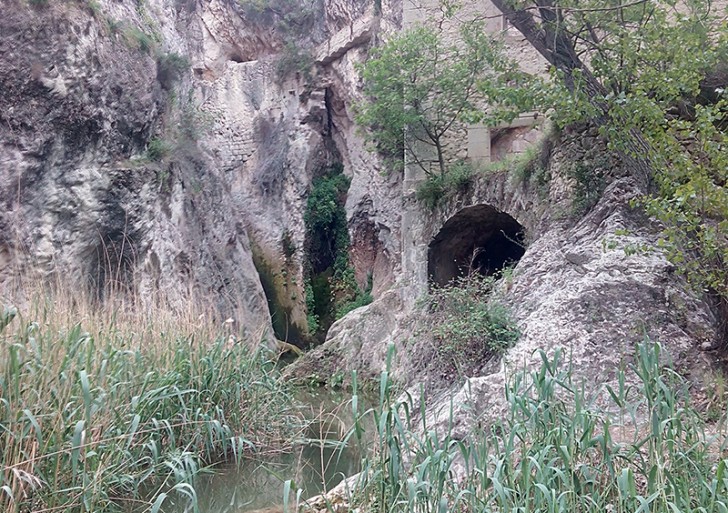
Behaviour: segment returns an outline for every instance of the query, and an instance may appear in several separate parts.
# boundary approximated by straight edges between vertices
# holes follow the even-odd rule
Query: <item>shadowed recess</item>
[[[489,276],[518,261],[525,252],[523,245],[524,229],[514,218],[488,205],[475,205],[461,210],[447,221],[429,245],[428,252],[428,274],[430,282],[440,286],[446,285],[455,278],[465,276],[472,272],[477,272]]]

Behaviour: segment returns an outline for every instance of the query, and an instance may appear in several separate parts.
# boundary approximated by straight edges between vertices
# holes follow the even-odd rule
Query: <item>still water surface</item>
[[[199,512],[204,513],[243,513],[268,508],[274,511],[283,503],[283,489],[285,480],[292,480],[302,491],[302,499],[314,496],[331,489],[343,479],[358,472],[364,450],[351,443],[345,448],[339,444],[354,421],[348,395],[323,389],[301,391],[298,398],[303,406],[305,415],[316,420],[292,453],[274,455],[261,460],[246,460],[237,465],[227,464],[216,467],[214,474],[201,476],[194,485],[198,495]],[[185,513],[193,511],[187,500],[171,494],[163,509],[165,513]],[[364,411],[360,397],[359,413]],[[292,505],[296,497],[291,497]]]

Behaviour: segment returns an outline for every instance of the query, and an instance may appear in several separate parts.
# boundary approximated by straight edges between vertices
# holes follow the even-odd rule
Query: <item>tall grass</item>
[[[159,510],[172,494],[183,495],[196,510],[194,478],[204,467],[223,460],[238,459],[248,453],[281,450],[302,421],[291,413],[291,395],[262,351],[254,351],[249,344],[223,334],[222,326],[212,326],[202,317],[181,318],[167,315],[163,309],[144,313],[121,307],[95,310],[84,301],[53,295],[34,297],[25,316],[6,306],[0,317],[0,508],[4,511],[68,511]]]
[[[550,359],[542,353],[542,365],[536,371],[516,373],[505,389],[509,409],[507,415],[465,441],[454,437],[452,412],[449,425],[438,429],[427,424],[424,400],[393,400],[388,373],[382,374],[379,409],[368,412],[376,417],[376,451],[366,462],[351,502],[365,511],[442,513],[450,511],[468,512],[529,513],[583,512],[587,513],[728,512],[728,460],[724,458],[725,438],[722,424],[706,424],[697,410],[691,406],[687,383],[669,366],[663,365],[660,345],[647,342],[638,346],[636,360],[630,371],[638,377],[639,386],[630,387],[624,371],[616,379],[618,385],[590,395],[563,364],[560,352]],[[361,439],[357,427],[349,436]]]

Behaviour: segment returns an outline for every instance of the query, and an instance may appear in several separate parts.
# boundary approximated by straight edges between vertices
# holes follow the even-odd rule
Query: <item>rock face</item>
[[[287,370],[293,376],[327,376],[356,369],[373,379],[385,368],[389,345],[397,347],[395,375],[407,386],[425,380],[440,388],[467,377],[470,384],[458,395],[464,429],[480,414],[498,415],[504,379],[513,368],[534,363],[536,348],[564,348],[579,374],[605,382],[630,356],[635,342],[646,336],[662,341],[683,372],[697,377],[708,359],[695,348],[713,346],[716,335],[710,309],[688,291],[656,245],[659,229],[629,204],[643,192],[588,126],[563,135],[528,171],[486,174],[431,212],[418,205],[411,187],[387,173],[377,156],[366,149],[354,123],[353,108],[361,93],[356,65],[366,58],[368,47],[397,29],[411,9],[394,0],[371,4],[358,0],[317,0],[307,7],[285,0],[271,0],[268,6],[230,0],[102,0],[88,4],[58,0],[0,0],[4,13],[0,23],[0,294],[12,294],[15,277],[36,273],[43,277],[58,275],[100,300],[120,292],[178,307],[192,300],[211,303],[222,319],[233,316],[249,334],[272,331],[267,299],[285,319],[285,337],[294,340],[306,332],[304,276],[306,271],[304,209],[312,181],[328,167],[340,163],[351,182],[345,201],[355,277],[362,286],[371,274],[376,302],[354,311],[333,325],[326,342]],[[443,283],[471,267],[489,273],[511,260],[518,260],[511,278],[500,283],[498,299],[509,306],[522,336],[501,360],[484,357],[477,375],[453,376],[437,367],[437,346],[415,301],[427,288],[428,275]],[[495,156],[531,141],[516,126],[508,137],[487,151]],[[514,245],[495,261],[478,260],[475,250],[507,244]]]
[[[101,299],[119,291],[181,308],[190,300],[211,303],[223,318],[234,316],[249,332],[271,331],[268,307],[254,261],[278,294],[278,307],[284,309],[291,328],[306,331],[303,298],[304,246],[303,211],[310,182],[326,166],[340,162],[353,181],[347,199],[347,212],[356,248],[351,254],[361,283],[372,272],[377,295],[391,283],[399,260],[397,182],[381,175],[378,160],[366,151],[353,126],[352,103],[357,99],[358,79],[353,66],[366,55],[366,47],[377,32],[391,30],[398,25],[398,5],[385,2],[376,16],[367,3],[349,0],[324,0],[305,9],[294,2],[273,2],[267,7],[233,0],[116,2],[104,0],[87,5],[51,0],[30,3],[2,0],[5,15],[0,22],[0,204],[0,284],[9,295],[16,277],[35,271],[41,276],[60,275]]]
[[[185,53],[187,49],[171,36],[170,5],[153,5],[147,10],[124,4],[99,4],[93,9],[81,5],[51,2],[31,7],[19,2],[4,2],[5,13],[1,23],[0,73],[3,121],[0,131],[0,200],[3,204],[0,279],[8,284],[16,274],[26,275],[35,270],[43,276],[54,274],[102,299],[117,291],[138,293],[141,298],[181,307],[189,300],[210,301],[221,314],[247,321],[243,329],[252,333],[269,326],[267,308],[250,255],[246,232],[231,204],[225,180],[198,149],[192,113],[183,109],[175,95],[189,94],[190,84],[185,75],[187,64],[176,52]]]
[[[575,376],[585,379],[587,387],[595,387],[614,379],[617,371],[630,365],[636,344],[647,337],[661,343],[681,373],[700,384],[711,364],[709,353],[701,352],[700,347],[712,347],[718,336],[710,308],[689,290],[658,248],[659,228],[630,203],[644,194],[639,184],[622,170],[619,161],[606,159],[607,148],[587,130],[562,134],[556,148],[541,162],[545,166],[520,182],[506,172],[480,176],[469,192],[456,195],[433,212],[421,211],[419,231],[426,234],[423,240],[437,242],[456,214],[483,205],[481,233],[488,232],[488,224],[497,222],[493,209],[521,225],[525,232],[525,251],[510,275],[502,280],[495,294],[498,301],[508,305],[521,334],[517,343],[500,359],[484,355],[476,373],[463,376],[444,373],[436,342],[427,328],[427,312],[410,300],[412,285],[405,282],[370,305],[356,311],[333,326],[325,344],[304,356],[289,372],[293,376],[311,373],[330,377],[332,368],[359,371],[360,375],[376,378],[385,368],[388,348],[392,344],[398,352],[392,374],[406,387],[429,383],[433,390],[449,389],[453,383],[466,381],[454,396],[456,432],[464,437],[472,426],[497,417],[505,410],[504,387],[508,376],[518,369],[540,365],[539,349],[551,354],[560,348],[571,364]],[[586,204],[573,170],[577,166],[586,166],[603,183],[596,200]],[[451,404],[449,398],[431,407],[436,419],[438,410],[449,419]],[[474,231],[464,222],[463,233]]]

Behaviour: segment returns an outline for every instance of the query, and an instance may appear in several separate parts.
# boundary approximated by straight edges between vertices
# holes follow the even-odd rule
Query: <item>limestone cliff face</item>
[[[381,176],[377,160],[365,151],[352,123],[351,103],[357,98],[358,80],[353,67],[379,29],[389,30],[397,24],[396,8],[386,3],[377,15],[362,1],[322,0],[308,4],[280,1],[265,9],[254,2],[171,0],[77,2],[4,0],[0,31],[0,234],[0,283],[9,291],[14,278],[38,271],[43,277],[58,273],[102,298],[112,288],[137,293],[143,299],[182,305],[192,296],[213,302],[223,317],[233,315],[251,331],[270,328],[268,309],[252,254],[285,292],[278,298],[295,324],[304,330],[302,300],[304,230],[302,216],[310,181],[322,167],[340,161],[353,181],[346,205],[352,232],[362,250],[352,255],[361,277],[373,271],[379,289],[391,281],[398,256],[397,184]],[[300,249],[286,259],[282,241]],[[279,64],[287,58],[294,61],[292,69]]]
[[[404,280],[369,306],[362,307],[333,325],[325,344],[308,353],[287,371],[291,377],[317,375],[324,380],[336,371],[358,370],[360,375],[376,379],[386,367],[389,347],[397,348],[392,374],[415,393],[421,384],[454,393],[454,403],[448,397],[431,405],[434,418],[456,419],[456,433],[464,437],[473,425],[502,415],[506,404],[503,392],[507,380],[516,370],[540,365],[539,349],[551,355],[559,348],[577,377],[591,390],[615,378],[617,369],[629,367],[637,343],[646,337],[660,342],[680,372],[700,386],[713,358],[704,350],[714,348],[719,339],[714,314],[706,303],[687,287],[658,246],[660,228],[631,203],[645,193],[643,187],[624,168],[618,156],[611,156],[594,131],[584,127],[561,134],[555,147],[541,158],[539,175],[520,181],[507,171],[481,175],[466,192],[456,194],[433,211],[421,207],[409,196],[404,207],[415,213],[409,225],[430,255],[447,228],[450,232],[445,258],[456,259],[459,245],[465,241],[472,255],[479,232],[487,232],[498,217],[490,214],[507,215],[525,230],[525,250],[508,278],[502,280],[495,294],[498,301],[507,304],[520,331],[520,340],[501,357],[477,356],[462,362],[463,375],[438,356],[438,343],[428,328],[426,309],[414,302],[413,285]],[[573,171],[578,166],[601,180],[587,205]],[[444,265],[440,260],[425,258],[421,263],[432,277],[432,265]],[[403,258],[412,258],[420,249],[405,246]],[[451,388],[457,381],[466,382],[460,390]],[[472,211],[482,218],[474,220]]]
[[[381,7],[359,0],[270,0],[265,8],[257,2],[226,0],[100,0],[89,4],[56,0],[0,0],[0,187],[0,295],[11,294],[16,276],[57,275],[103,299],[110,290],[132,293],[143,299],[183,307],[191,298],[212,303],[223,319],[233,315],[248,333],[273,332],[263,285],[285,323],[290,340],[306,331],[304,300],[305,246],[304,209],[312,181],[327,167],[339,163],[352,181],[345,201],[353,265],[361,285],[371,273],[376,301],[334,324],[325,343],[288,371],[297,374],[358,370],[375,377],[383,368],[389,343],[399,347],[398,377],[408,385],[424,377],[450,384],[454,378],[433,367],[434,340],[423,328],[415,300],[427,286],[432,241],[442,242],[443,227],[458,228],[458,216],[471,207],[506,216],[525,230],[527,245],[510,281],[501,292],[522,332],[521,340],[502,360],[486,360],[472,375],[471,389],[478,392],[463,412],[498,411],[498,394],[509,369],[532,360],[534,349],[564,347],[575,359],[575,367],[584,375],[606,380],[645,333],[663,342],[687,372],[698,372],[707,359],[696,347],[710,347],[716,338],[711,310],[688,290],[655,245],[659,229],[630,206],[630,200],[643,192],[616,161],[601,158],[606,149],[590,131],[567,134],[544,162],[550,177],[542,183],[516,183],[506,174],[482,176],[472,187],[432,212],[425,210],[396,176],[388,176],[377,156],[366,149],[354,123],[352,108],[361,93],[356,65],[366,57],[368,47],[399,28],[403,9],[398,0],[382,1]],[[581,194],[570,170],[575,165],[604,178],[602,195],[588,195],[589,205],[575,216],[574,205]],[[462,241],[440,246],[457,260]],[[457,237],[484,237],[471,227]]]

